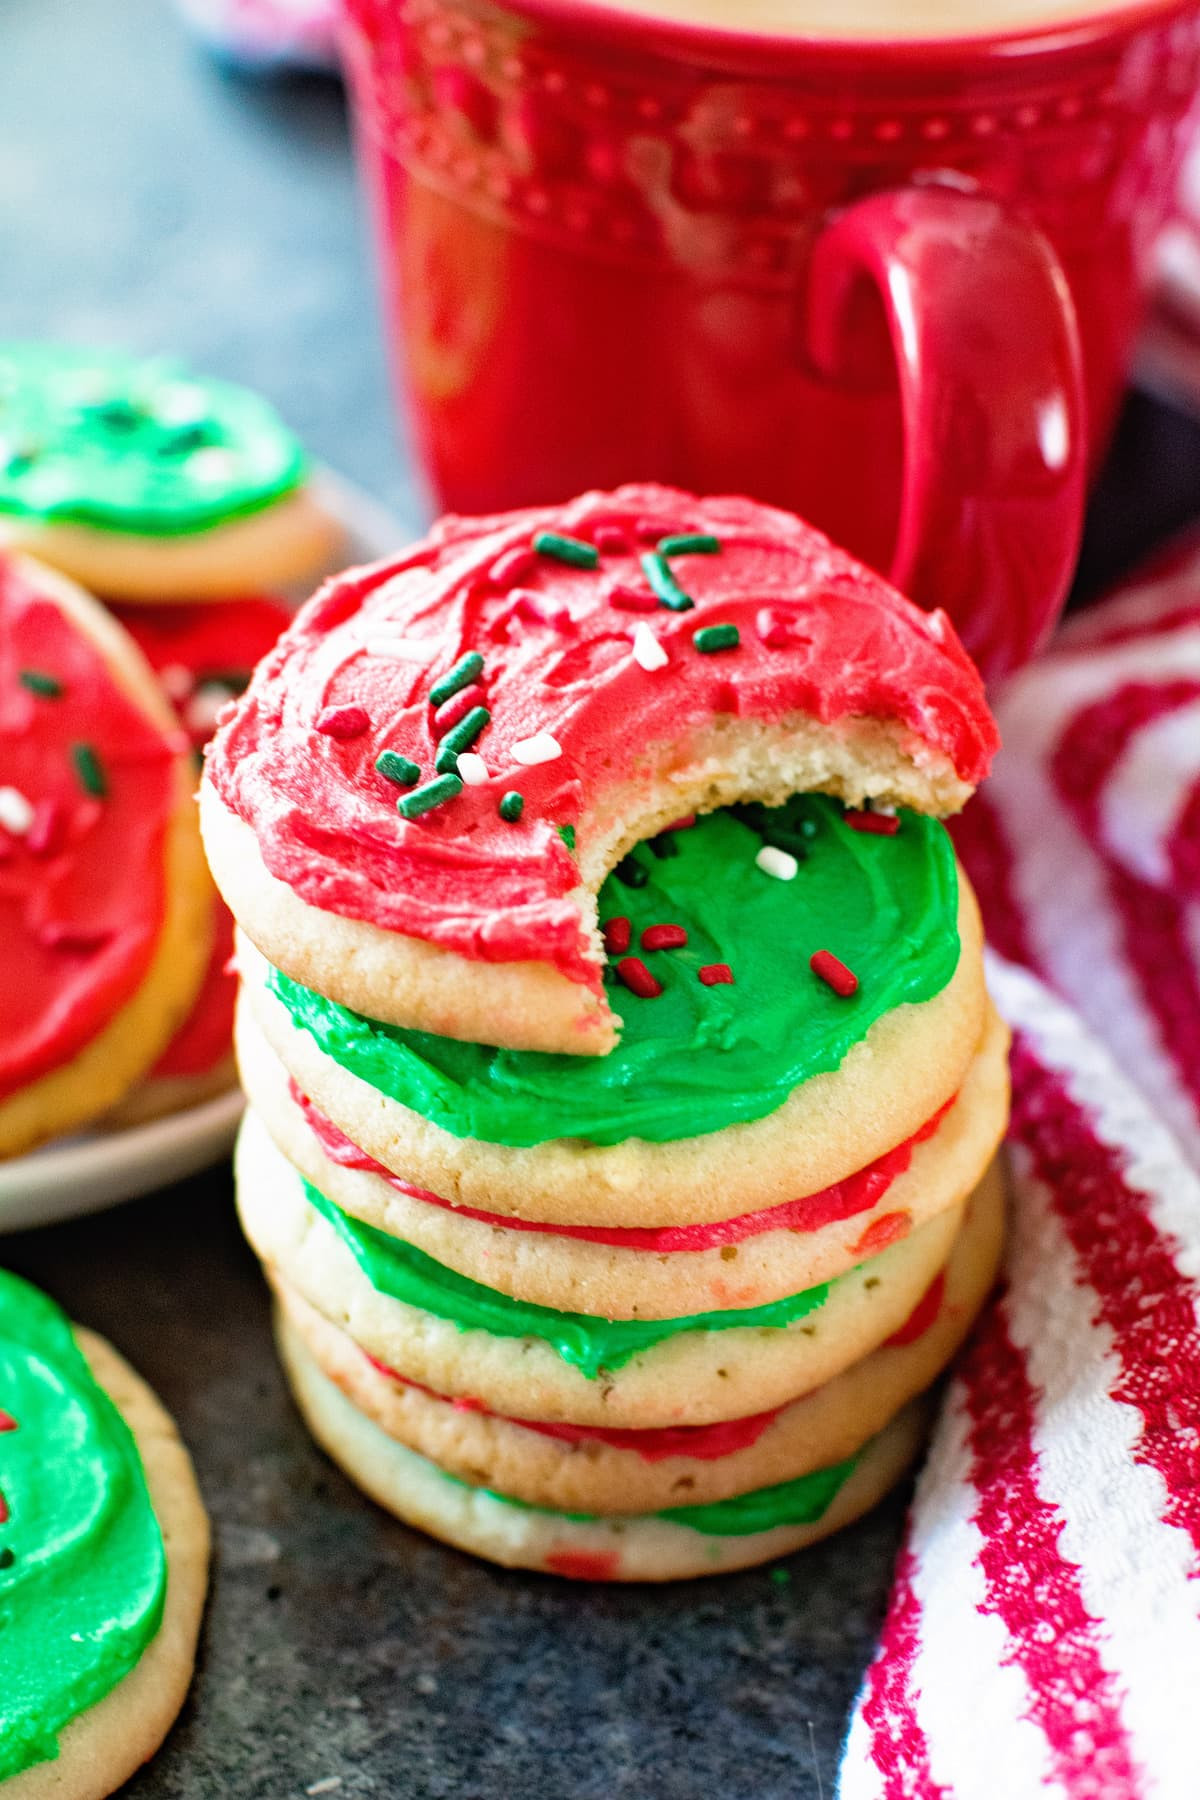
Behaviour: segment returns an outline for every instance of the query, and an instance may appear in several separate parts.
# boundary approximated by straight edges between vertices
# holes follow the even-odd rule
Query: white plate
[[[242,1096],[236,1090],[183,1112],[118,1132],[90,1132],[52,1143],[28,1155],[0,1163],[0,1233],[47,1224],[90,1213],[142,1195],[183,1178],[223,1158],[230,1149],[242,1107]],[[344,524],[348,541],[341,565],[372,561],[401,547],[411,536],[370,496],[329,469],[319,468],[313,480],[318,499]],[[311,583],[293,597],[299,602],[311,589]]]

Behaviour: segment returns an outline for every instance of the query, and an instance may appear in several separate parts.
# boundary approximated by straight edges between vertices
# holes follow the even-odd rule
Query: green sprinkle
[[[632,889],[639,889],[645,886],[649,879],[649,872],[632,855],[628,855],[617,864],[614,873],[623,884]]]
[[[781,1587],[789,1585],[792,1578],[791,1573],[786,1567],[776,1567],[769,1572],[769,1579],[773,1585]]]
[[[507,822],[516,822],[521,818],[524,807],[524,797],[519,791],[511,790],[503,795],[498,806],[498,811],[501,818]]]
[[[739,647],[740,642],[740,632],[734,624],[718,624],[698,629],[693,635],[693,643],[698,652],[710,654]]]
[[[641,565],[651,589],[662,604],[671,610],[680,612],[693,609],[694,600],[682,590],[662,555],[657,552],[645,552],[640,559]]]
[[[489,722],[491,715],[488,707],[476,706],[468,711],[460,721],[445,734],[441,741],[435,763],[436,770],[441,774],[456,773],[458,755],[469,748]]]
[[[429,703],[436,708],[451,698],[463,688],[476,680],[483,670],[483,658],[478,652],[470,652],[463,655],[450,671],[436,682],[429,691]]]
[[[389,750],[382,752],[376,761],[375,768],[384,778],[399,785],[410,787],[419,780],[421,772],[419,765],[401,754]]]
[[[657,543],[657,552],[664,557],[687,554],[715,554],[721,551],[721,541],[715,536],[710,534],[683,534],[665,537]]]
[[[464,783],[455,773],[445,773],[398,800],[396,804],[398,813],[405,819],[417,818],[461,794]]]
[[[19,672],[19,682],[30,692],[42,698],[60,698],[63,692],[63,684],[54,676],[32,669],[24,669]]]
[[[72,746],[71,755],[78,778],[85,791],[94,797],[103,798],[108,795],[108,785],[104,770],[95,749],[88,743],[78,743]]]
[[[568,823],[556,828],[564,844],[573,855],[576,847],[576,832],[574,827]]]
[[[576,538],[547,531],[540,531],[533,537],[533,548],[537,553],[578,568],[593,569],[598,566],[599,553],[596,547]]]

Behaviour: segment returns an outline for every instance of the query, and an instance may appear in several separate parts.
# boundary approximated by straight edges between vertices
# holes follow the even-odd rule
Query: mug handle
[[[935,184],[869,195],[833,217],[815,243],[810,269],[806,322],[807,352],[820,375],[832,380],[849,373],[848,330],[853,299],[864,281],[874,284],[884,307],[898,373],[904,429],[904,472],[891,581],[921,605],[945,609],[988,678],[995,679],[1033,656],[1058,616],[1075,569],[1086,497],[1086,416],[1078,322],[1064,272],[1052,247],[1041,233],[983,194]]]

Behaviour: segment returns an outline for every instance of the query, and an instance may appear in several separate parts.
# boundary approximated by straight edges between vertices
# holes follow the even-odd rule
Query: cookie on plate
[[[291,619],[291,610],[269,596],[252,595],[218,602],[112,608],[159,678],[198,755],[211,736],[220,708],[243,690],[256,663],[266,654]],[[226,906],[214,892],[212,946],[203,979],[190,1011],[152,1068],[104,1118],[106,1129],[123,1129],[198,1104],[235,1086],[237,1076],[232,1039],[237,982],[233,967],[233,922]]]
[[[153,602],[223,598],[305,581],[327,570],[341,543],[341,529],[313,496],[304,450],[267,403],[244,388],[195,375],[172,360],[38,343],[0,343],[0,543],[32,552],[108,599]]]
[[[0,1272],[0,1636],[4,1646],[4,1677],[0,1685],[0,1791],[7,1800],[100,1800],[123,1784],[159,1747],[183,1703],[190,1682],[207,1581],[209,1529],[190,1462],[172,1422],[148,1387],[102,1338],[73,1327],[46,1296],[11,1274]]]
[[[210,954],[214,898],[197,831],[191,749],[145,660],[118,623],[69,580],[28,559],[0,556],[0,984],[11,1000],[0,1016],[0,1156],[11,1156],[92,1120],[116,1102],[155,1061],[192,1004]]]

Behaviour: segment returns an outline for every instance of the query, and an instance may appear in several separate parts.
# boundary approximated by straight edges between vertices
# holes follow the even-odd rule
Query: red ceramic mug
[[[1026,660],[1054,621],[1074,567],[1086,480],[1111,427],[1139,314],[1150,245],[1170,197],[1200,63],[1197,0],[1147,0],[1017,32],[920,42],[805,40],[733,33],[559,0],[347,0],[347,63],[382,260],[390,334],[419,454],[439,504],[460,512],[498,509],[644,477],[703,491],[742,491],[806,514],[924,603],[945,606],[991,675]]]

